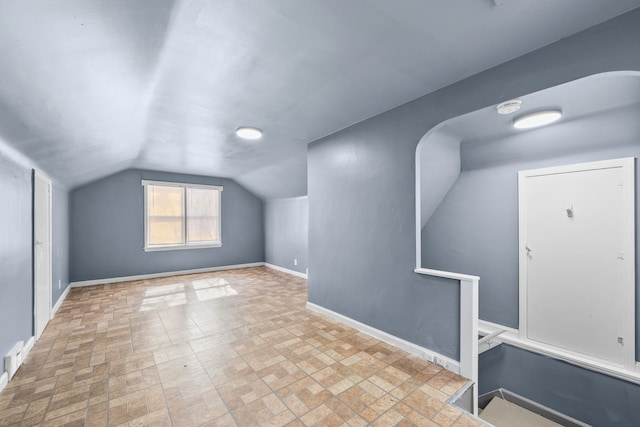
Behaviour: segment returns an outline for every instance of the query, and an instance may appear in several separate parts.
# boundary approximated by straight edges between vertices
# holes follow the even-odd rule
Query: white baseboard
[[[27,342],[25,344],[23,348],[23,363],[29,353],[32,349],[35,343],[35,337],[33,336],[31,336]]]
[[[299,272],[289,269],[265,262],[264,265],[266,267],[282,272],[298,277],[306,279],[308,278],[308,275],[304,273]]]
[[[50,318],[53,319],[58,310],[66,298],[71,288],[69,284],[59,298],[55,305],[52,308]]]
[[[0,393],[2,392],[4,388],[8,385],[8,374],[5,370],[0,377]]]
[[[409,353],[415,355],[431,362],[438,361],[440,365],[457,374],[460,374],[460,365],[459,361],[454,360],[428,349],[370,326],[333,311],[309,302],[307,302],[307,309],[326,316],[349,326],[388,344],[392,345]]]
[[[29,339],[23,347],[22,354],[23,352],[22,360],[23,364],[26,358],[33,347],[35,343],[35,337],[33,336],[29,338]],[[3,372],[0,376],[0,392],[2,392],[4,388],[8,385],[9,380],[9,376],[7,372],[3,370]],[[4,360],[3,363],[4,365]]]
[[[115,283],[158,278],[180,275],[202,273],[225,270],[237,269],[264,266],[265,263],[261,262],[256,263],[251,263],[214,267],[186,270],[173,271],[140,275],[101,279],[73,282],[70,283],[70,287],[81,287]]]

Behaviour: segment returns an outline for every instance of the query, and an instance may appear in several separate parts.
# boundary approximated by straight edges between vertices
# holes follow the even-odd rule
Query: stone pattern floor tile
[[[11,382],[0,395],[0,426],[369,426],[482,426],[482,422],[445,402],[466,382],[463,378],[333,320],[306,309],[307,291],[305,280],[262,267],[73,288]]]

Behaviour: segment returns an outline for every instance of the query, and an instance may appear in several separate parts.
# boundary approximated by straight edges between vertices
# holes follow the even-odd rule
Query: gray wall
[[[308,180],[310,217],[309,228],[309,301],[456,359],[459,352],[457,325],[459,288],[414,274],[415,246],[415,150],[418,142],[427,131],[443,121],[499,102],[600,72],[623,70],[640,70],[640,9],[622,16],[445,88],[312,143],[309,148]]]
[[[222,266],[264,261],[264,230],[262,201],[234,181],[226,179],[140,170],[127,170],[72,190],[70,198],[70,240],[71,244],[70,261],[70,276],[72,282]],[[142,179],[203,184],[222,185],[222,247],[216,248],[144,252],[144,213],[143,187],[140,183]]]
[[[33,334],[32,229],[32,171],[15,163],[0,152],[0,198],[4,207],[0,211],[0,263],[2,270],[0,277],[0,356],[5,356],[16,342],[22,340],[27,341]],[[4,372],[4,365],[0,365],[0,373]]]
[[[308,253],[308,196],[292,198],[268,200],[265,204],[265,258],[267,263],[282,267],[302,273],[306,273]],[[296,258],[298,265],[293,265]]]
[[[2,269],[0,276],[0,356],[6,355],[17,341],[27,341],[33,334],[33,283],[32,262],[33,258],[32,225],[33,218],[32,169],[35,165],[22,156],[4,147],[0,142],[0,199],[4,205],[0,212],[0,265]],[[63,291],[69,286],[68,273],[68,210],[67,205],[68,191],[54,182],[53,187],[52,216],[52,265],[54,286],[52,292],[52,302],[54,305]],[[4,371],[4,366],[0,364],[0,373]],[[56,287],[60,279],[60,290]]]
[[[463,272],[480,276],[480,315],[481,319],[518,329],[518,207],[517,172],[521,170],[626,157],[640,157],[640,104],[630,107],[556,125],[494,141],[478,141],[461,144],[462,172],[423,230],[422,235],[422,266],[429,268]],[[636,247],[636,255],[640,257],[640,247]],[[635,187],[640,189],[640,179]],[[640,334],[640,323],[636,331]],[[640,258],[635,263],[640,266]]]
[[[460,172],[460,138],[450,134],[445,130],[440,130],[429,137],[429,144],[422,144],[419,149],[420,169],[420,185],[421,199],[421,226],[424,227],[458,177]]]
[[[504,344],[482,354],[479,359],[479,394],[484,394],[502,387],[594,426],[610,427],[617,426],[640,426],[640,411],[638,407],[640,400],[640,387],[634,384],[594,372],[563,362]]]

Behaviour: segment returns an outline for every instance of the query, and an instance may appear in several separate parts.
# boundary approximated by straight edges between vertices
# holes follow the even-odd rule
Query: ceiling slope
[[[536,0],[503,0],[498,7],[493,1],[409,0],[394,3],[387,0],[209,0],[176,1],[166,0],[7,0],[0,3],[0,139],[29,157],[61,183],[74,187],[128,167],[132,167],[233,178],[263,198],[291,197],[306,194],[306,145],[314,140],[639,6],[640,0]],[[265,136],[259,141],[240,141],[233,132],[241,124],[262,127]]]

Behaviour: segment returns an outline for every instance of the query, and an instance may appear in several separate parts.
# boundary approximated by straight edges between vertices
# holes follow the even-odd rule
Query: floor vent
[[[21,365],[23,360],[23,354],[24,342],[22,341],[18,341],[9,353],[5,358],[5,369],[8,374],[10,380]]]

